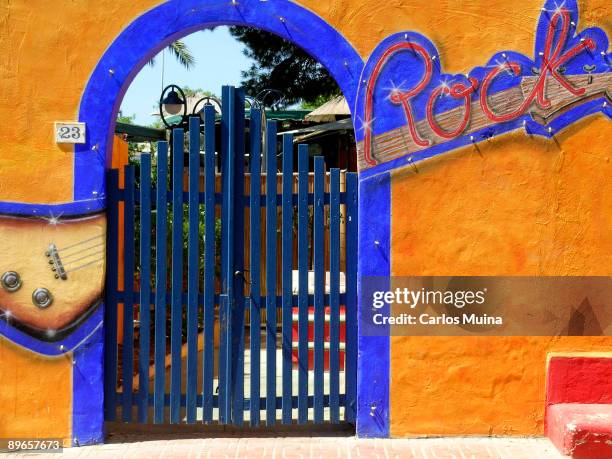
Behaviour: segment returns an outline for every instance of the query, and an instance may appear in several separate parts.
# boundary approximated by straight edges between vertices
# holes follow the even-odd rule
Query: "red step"
[[[576,459],[612,459],[612,356],[600,356],[581,355],[577,356],[554,356],[549,360],[546,390],[546,409],[545,428],[546,434],[561,453]]]
[[[575,459],[612,459],[612,404],[593,404],[563,403],[550,406],[547,411],[548,427],[548,435],[550,439],[560,452]]]
[[[345,344],[346,340],[345,307],[340,305],[339,351],[339,369],[344,371]],[[314,307],[309,307],[308,314],[308,350],[309,370],[314,369]],[[324,368],[327,372],[329,369],[330,330],[330,308],[326,306],[325,311],[323,340],[324,342]],[[299,335],[298,316],[299,318],[298,308],[293,308],[292,345],[293,350],[292,359],[294,364],[298,364],[298,343]]]
[[[339,330],[339,370],[344,370],[345,359],[346,335],[346,311],[344,305],[340,305]],[[308,367],[310,371],[314,368],[314,307],[308,307]],[[323,332],[324,350],[324,367],[325,371],[329,371],[330,328],[330,308],[325,306],[324,328]],[[298,346],[299,330],[298,321],[299,315],[298,308],[293,308],[292,323],[292,360],[294,364],[298,364]],[[299,272],[293,269],[292,276],[292,293],[295,295],[299,294]],[[314,271],[308,271],[308,295],[314,294],[315,286],[314,288],[315,280]],[[346,293],[346,277],[344,272],[340,272],[338,289],[340,294]],[[324,290],[325,294],[330,294],[331,278],[330,271],[327,271],[324,278],[325,284]]]

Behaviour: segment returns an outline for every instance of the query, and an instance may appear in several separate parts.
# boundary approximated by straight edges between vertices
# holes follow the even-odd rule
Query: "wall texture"
[[[70,445],[72,426],[72,353],[66,354],[61,358],[51,359],[34,354],[0,337],[0,379],[2,383],[0,390],[0,403],[3,408],[0,418],[0,438],[29,438],[33,436],[40,438],[63,438],[66,446]]]
[[[612,133],[611,124],[600,115],[578,123],[556,137],[558,143],[511,134],[480,145],[480,154],[472,147],[419,164],[419,174],[410,168],[394,174],[392,180],[392,273],[398,275],[610,275],[612,263],[612,201],[606,197],[612,192],[610,150],[607,139]],[[391,402],[391,432],[393,436],[449,434],[542,435],[544,426],[546,357],[549,352],[611,350],[612,338],[560,337],[393,337],[392,341]]]
[[[610,274],[611,220],[609,145],[612,127],[600,114],[567,128],[553,140],[532,139],[521,133],[507,134],[480,145],[480,155],[471,146],[419,165],[418,175],[410,168],[391,174],[391,274],[508,274]],[[1,0],[0,5],[0,116],[4,121],[0,126],[0,201],[31,203],[59,203],[72,201],[74,150],[53,143],[53,121],[77,119],[80,100],[92,71],[109,45],[135,18],[161,2],[140,0],[61,1],[49,9],[49,1]],[[605,338],[392,338],[391,349],[391,435],[399,436],[414,434],[542,434],[546,352],[608,350],[612,342]],[[530,56],[542,1],[482,0],[393,0],[382,2],[369,0],[299,1],[342,33],[365,60],[378,43],[392,33],[411,29],[424,35],[436,44],[446,71],[466,72],[500,50],[513,50]],[[0,360],[3,373],[12,364],[15,372],[2,377],[2,405],[40,407],[52,380],[61,393],[47,403],[63,411],[49,436],[70,437],[68,416],[70,400],[62,392],[73,382],[70,366],[66,367],[63,357],[48,360],[22,350],[0,337]],[[610,34],[609,7],[605,0],[580,0],[580,27],[599,26]],[[0,420],[0,436],[29,433],[2,413]],[[33,425],[45,425],[44,417],[36,417]],[[26,420],[30,412],[19,407],[19,411]],[[23,380],[30,381],[24,394]]]

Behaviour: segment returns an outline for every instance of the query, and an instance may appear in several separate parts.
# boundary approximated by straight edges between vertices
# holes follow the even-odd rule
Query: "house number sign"
[[[54,122],[55,130],[55,139],[56,143],[83,144],[86,142],[86,124],[81,122]]]

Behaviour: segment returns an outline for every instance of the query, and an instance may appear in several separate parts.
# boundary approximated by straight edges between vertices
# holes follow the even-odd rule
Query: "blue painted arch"
[[[104,208],[104,174],[110,162],[113,133],[116,115],[125,92],[140,69],[156,54],[174,40],[198,30],[219,25],[241,25],[257,27],[282,37],[301,47],[326,68],[338,84],[353,112],[364,62],[354,48],[340,33],[318,16],[301,6],[287,0],[239,0],[235,3],[230,0],[170,0],[138,17],[116,38],[102,57],[91,75],[80,104],[79,119],[88,125],[88,143],[75,149],[74,182],[74,202],[66,205],[71,209],[64,209],[68,214]],[[388,397],[388,371],[381,371],[388,363],[388,340],[373,348],[363,341],[359,343],[360,360],[379,360],[383,366],[362,365],[359,369],[362,387],[370,384],[375,372],[379,372],[380,383],[358,400],[357,413],[357,428],[359,436],[388,436],[388,418],[384,415],[383,426],[373,422],[370,413],[372,399],[387,413]],[[382,349],[384,355],[374,355]]]
[[[104,172],[110,159],[114,121],[125,91],[140,69],[156,54],[174,40],[199,30],[220,25],[243,25],[261,28],[280,36],[301,47],[328,69],[346,97],[350,107],[354,107],[359,77],[363,67],[363,61],[353,47],[340,33],[318,16],[301,6],[286,0],[238,0],[235,4],[231,1],[171,0],[146,12],[131,23],[113,42],[104,54],[91,75],[80,104],[79,119],[88,125],[88,143],[75,148],[74,179],[74,208],[74,213],[82,213],[84,206],[89,211],[104,207]]]
[[[75,149],[74,200],[68,213],[80,213],[104,208],[104,174],[110,162],[113,133],[116,115],[125,92],[140,69],[156,54],[174,40],[201,29],[221,25],[241,25],[257,27],[280,36],[299,46],[326,67],[341,89],[352,111],[354,110],[358,87],[364,64],[363,60],[349,42],[334,28],[312,12],[288,0],[237,0],[236,4],[229,0],[170,0],[138,17],[116,38],[102,57],[91,75],[80,104],[79,119],[88,125],[88,143]],[[358,383],[357,426],[358,435],[368,437],[388,437],[388,380],[389,342],[384,340],[376,343],[360,340],[358,346],[360,379]],[[383,414],[374,419],[371,415],[372,404],[377,405]],[[88,396],[86,390],[83,395],[74,397],[83,400]],[[377,262],[370,262],[372,268],[378,267]],[[378,206],[373,206],[372,211],[380,210]],[[360,393],[368,385],[370,390]],[[375,377],[378,384],[371,384]],[[380,196],[383,200],[389,196]],[[377,365],[368,364],[377,361]]]
[[[360,78],[365,63],[349,42],[334,28],[308,9],[288,0],[170,0],[140,15],[122,31],[100,58],[88,81],[79,106],[78,119],[87,124],[87,143],[75,146],[73,198],[70,202],[54,204],[29,204],[13,202],[0,202],[0,213],[34,216],[54,215],[71,216],[103,211],[105,207],[105,173],[110,164],[116,115],[126,90],[141,68],[156,54],[174,40],[199,30],[221,25],[240,25],[256,27],[278,35],[298,45],[326,67],[341,89],[353,114]],[[102,380],[101,376],[103,305],[74,335],[50,345],[33,340],[8,326],[0,328],[0,334],[45,355],[57,355],[78,347],[77,364],[88,368],[87,372],[95,371],[96,376],[84,381],[81,373],[75,373],[74,390],[74,444],[85,444],[103,440],[101,409]],[[358,355],[363,364],[359,366],[361,388],[371,386],[360,397],[358,388],[357,429],[360,436],[388,437],[388,379],[389,339],[375,343],[371,340],[360,340]],[[381,187],[384,193],[375,195],[384,201],[381,207],[368,201],[372,212],[387,211],[388,179]],[[377,272],[387,272],[388,252],[382,260],[371,259],[368,266]],[[371,411],[374,403],[384,414],[373,419]],[[388,225],[383,225],[378,238],[384,240],[389,231]],[[380,378],[372,385],[373,378]]]

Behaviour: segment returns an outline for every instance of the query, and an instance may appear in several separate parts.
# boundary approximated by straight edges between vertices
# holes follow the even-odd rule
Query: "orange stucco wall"
[[[610,124],[600,117],[584,120],[557,136],[558,143],[531,139],[521,134],[503,136],[481,146],[482,157],[469,148],[419,166],[420,173],[395,173],[392,182],[392,274],[610,274],[610,217],[610,171],[608,139],[612,133]],[[49,203],[71,201],[73,148],[57,146],[53,141],[53,121],[76,119],[79,102],[92,69],[114,38],[138,15],[161,2],[153,0],[58,1],[50,9],[48,0],[0,0],[0,125],[0,200]],[[607,349],[612,343],[609,339],[461,338],[393,338],[392,343],[391,431],[394,436],[425,433],[541,433],[546,352]],[[482,64],[497,50],[508,49],[531,54],[536,23],[542,0],[467,0],[460,2],[445,0],[337,0],[331,1],[305,0],[299,1],[337,28],[365,58],[386,35],[402,30],[415,30],[429,37],[439,49],[445,70],[460,73]],[[3,394],[15,394],[14,400],[43,400],[40,374],[50,372],[49,363],[33,355],[24,355],[1,343],[0,369],[13,364],[20,378],[2,376]],[[580,27],[599,26],[611,33],[607,0],[581,0]]]
[[[578,123],[556,137],[557,142],[530,138],[522,134],[511,134],[480,145],[480,153],[471,147],[419,165],[418,175],[412,168],[394,174],[392,180],[392,270],[394,275],[612,275],[612,201],[608,198],[612,190],[609,138],[612,133],[612,125],[600,115]],[[546,358],[549,352],[612,350],[612,338],[547,337],[393,337],[392,342],[391,402],[392,436],[431,434],[512,434],[535,435],[543,433]]]
[[[72,413],[72,353],[52,358],[36,355],[0,337],[0,438],[32,438],[63,439],[66,446],[70,446]]]

